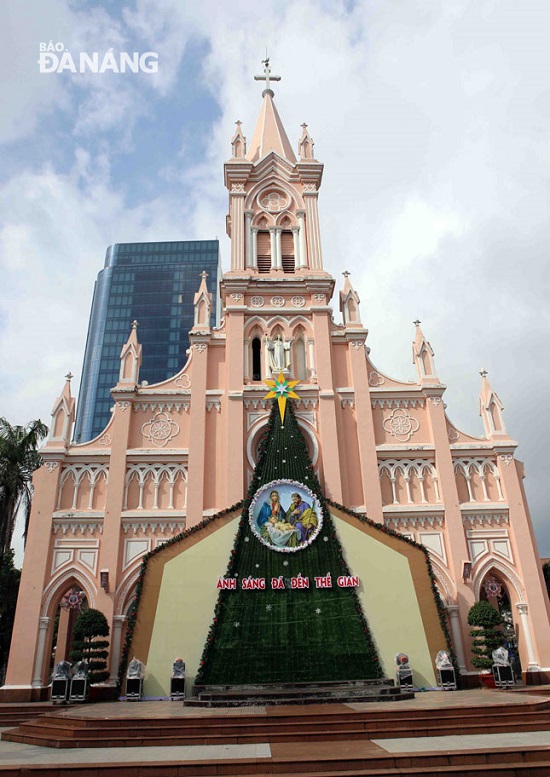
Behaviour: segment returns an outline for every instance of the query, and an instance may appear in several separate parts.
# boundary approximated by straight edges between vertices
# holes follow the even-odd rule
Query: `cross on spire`
[[[269,64],[269,58],[267,58],[261,62],[264,66],[264,75],[255,75],[254,80],[266,82],[264,91],[262,93],[262,97],[267,93],[273,96],[273,92],[270,87],[270,81],[277,81],[277,82],[281,80],[281,76],[271,75],[271,70]]]
[[[350,276],[350,272],[346,270],[347,271],[342,272],[342,275],[346,278]]]
[[[73,375],[69,370],[69,373],[66,374],[65,377],[68,382],[70,382],[74,376]]]
[[[207,280],[206,279],[209,275],[204,269],[200,274],[199,278],[200,276],[203,280]]]
[[[486,369],[481,369],[480,372],[481,377],[484,378],[486,377],[488,373]]]
[[[414,322],[413,320],[413,324],[418,327],[420,325],[421,321],[417,319]]]

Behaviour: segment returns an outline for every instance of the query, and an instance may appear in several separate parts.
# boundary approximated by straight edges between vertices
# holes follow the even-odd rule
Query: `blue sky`
[[[93,285],[108,245],[114,242],[220,237],[225,268],[230,254],[224,234],[227,201],[222,172],[237,118],[250,139],[260,104],[261,86],[253,81],[268,45],[274,71],[284,78],[276,87],[276,101],[291,141],[296,144],[303,120],[308,123],[318,158],[326,164],[320,206],[325,267],[341,282],[340,271],[347,268],[359,293],[373,360],[379,369],[401,379],[414,379],[410,347],[417,316],[434,349],[451,419],[468,433],[483,434],[477,410],[482,366],[503,402],[508,430],[520,443],[517,456],[526,463],[526,486],[543,555],[550,555],[550,533],[546,495],[546,406],[550,385],[548,346],[550,331],[549,289],[550,89],[550,5],[544,0],[393,0],[279,2],[274,4],[136,0],[129,2],[69,2],[65,0],[5,0],[0,6],[0,279],[0,413],[17,424],[39,416],[45,420],[70,368],[78,387]],[[158,52],[158,74],[103,74],[39,73],[39,43],[62,42],[70,52]]]

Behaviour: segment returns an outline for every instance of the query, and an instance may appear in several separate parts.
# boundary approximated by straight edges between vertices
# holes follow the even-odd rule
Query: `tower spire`
[[[345,326],[354,328],[361,327],[361,320],[359,308],[360,298],[349,280],[350,272],[346,270],[342,274],[345,278],[343,290],[340,293],[340,309],[342,313]]]
[[[75,401],[71,394],[71,380],[73,376],[70,371],[65,377],[65,383],[61,393],[56,400],[51,412],[52,420],[49,433],[49,442],[56,444],[61,444],[68,448],[70,443],[75,416]]]
[[[213,296],[208,290],[206,280],[208,273],[203,270],[199,275],[201,281],[198,292],[194,296],[194,326],[192,331],[209,331]]]
[[[493,437],[507,434],[503,416],[503,406],[499,397],[493,390],[489,382],[487,370],[483,369],[480,372],[482,383],[479,400],[480,410],[480,416],[482,417],[486,433],[488,437]]]
[[[434,356],[434,352],[430,344],[425,337],[420,326],[421,321],[417,319],[413,322],[416,328],[415,333],[415,338],[412,345],[413,361],[417,368],[419,382],[437,383],[438,379],[436,375]]]
[[[139,372],[142,361],[142,347],[138,340],[137,331],[138,325],[138,321],[134,320],[131,325],[130,334],[127,341],[123,347],[120,354],[119,383],[127,386],[136,387],[139,381]]]
[[[254,76],[254,80],[265,81],[267,87],[262,91],[263,103],[253,136],[245,159],[253,162],[258,162],[270,152],[274,152],[291,163],[296,165],[296,158],[280,117],[273,101],[274,93],[270,87],[271,81],[280,81],[282,77],[271,75],[269,64],[269,59],[263,60],[264,68],[264,74]]]

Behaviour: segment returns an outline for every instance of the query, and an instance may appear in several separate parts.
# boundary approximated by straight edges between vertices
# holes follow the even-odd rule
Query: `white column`
[[[309,361],[310,375],[310,379],[312,382],[316,382],[316,370],[315,361],[314,340],[309,338],[307,342],[308,348]]]
[[[251,266],[253,269],[257,269],[257,236],[259,228],[255,226],[251,228],[251,240],[252,244],[251,249],[251,262],[252,262]]]
[[[457,659],[460,673],[466,673],[466,662],[460,624],[458,605],[447,605],[447,611],[449,612],[453,646]]]
[[[272,372],[270,364],[269,351],[267,347],[267,339],[264,339],[262,351],[263,351],[265,360],[265,376],[271,379]]]
[[[282,269],[282,253],[281,240],[282,228],[278,227],[275,230],[275,238],[276,258],[276,262],[275,269]]]
[[[528,671],[534,671],[540,669],[538,662],[536,659],[529,621],[528,612],[528,603],[518,603],[516,606],[520,615],[522,630],[525,640],[528,657]]]
[[[295,262],[295,269],[300,269],[301,265],[300,245],[299,236],[299,227],[293,226],[291,229],[293,236],[293,242]]]
[[[113,626],[111,644],[111,662],[109,682],[113,684],[117,683],[120,660],[121,646],[121,635],[123,626],[127,619],[126,616],[119,615],[113,617]]]
[[[305,210],[298,210],[296,213],[298,221],[299,230],[298,235],[300,262],[300,267],[308,267],[306,247],[306,238],[305,223],[304,219],[305,215]]]
[[[39,617],[39,629],[37,642],[37,646],[32,686],[37,687],[42,687],[42,668],[44,659],[45,647],[45,643],[47,631],[50,621],[50,617]]]
[[[231,270],[240,270],[244,269],[244,254],[245,250],[244,241],[244,229],[243,206],[245,194],[233,188],[230,194],[231,204]]]
[[[470,475],[465,475],[465,477],[467,485],[469,498],[469,502],[471,502],[475,501],[474,498],[471,485],[471,479]]]
[[[272,227],[269,229],[270,235],[271,262],[271,269],[277,269],[277,257],[276,234],[276,228]]]
[[[306,209],[307,230],[307,234],[309,250],[309,265],[311,269],[315,269],[322,270],[322,258],[318,212],[317,193],[309,193],[304,192],[304,197]]]
[[[246,210],[244,211],[245,221],[245,264],[246,268],[250,268],[254,267],[254,264],[252,250],[252,242],[251,221],[254,211]]]

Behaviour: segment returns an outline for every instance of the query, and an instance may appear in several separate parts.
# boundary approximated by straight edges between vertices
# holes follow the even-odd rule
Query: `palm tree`
[[[32,473],[41,465],[41,458],[37,450],[38,445],[48,432],[48,427],[39,420],[33,421],[26,426],[13,426],[4,418],[0,418],[0,560],[10,548],[17,514],[20,507],[24,509],[25,521],[24,537],[26,538],[31,506],[32,492]]]

